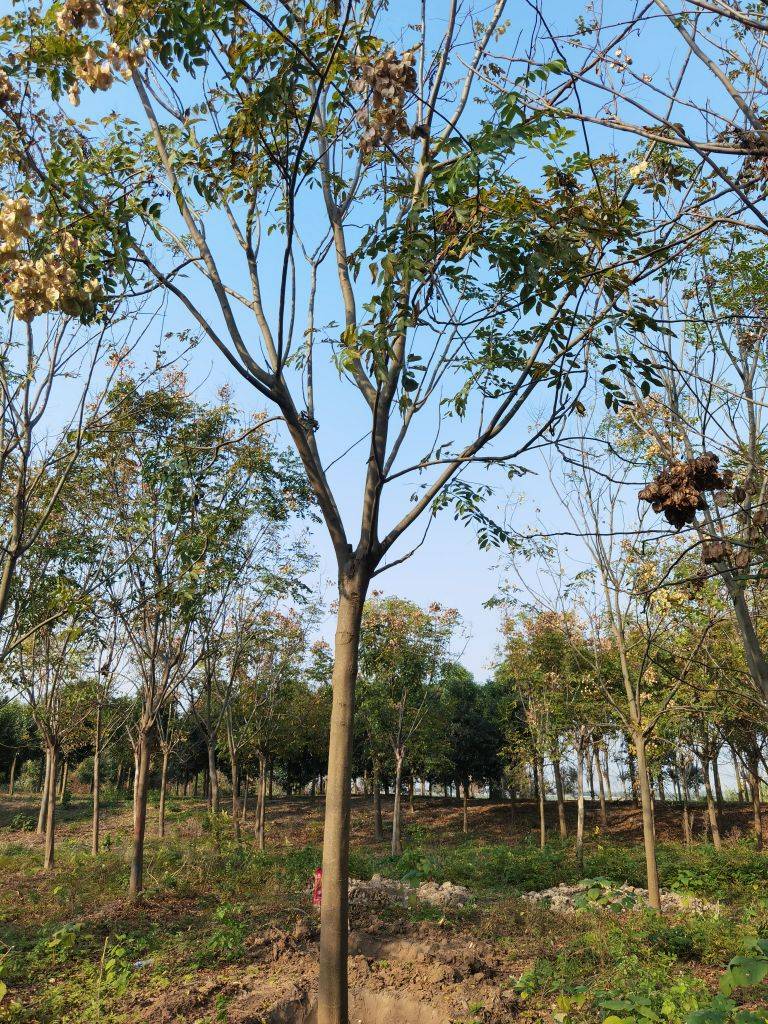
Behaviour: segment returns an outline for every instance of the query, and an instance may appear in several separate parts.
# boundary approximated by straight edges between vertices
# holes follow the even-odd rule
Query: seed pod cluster
[[[110,43],[103,58],[90,46],[86,50],[83,59],[75,62],[74,69],[77,78],[96,92],[110,89],[118,73],[124,80],[129,80],[135,70],[143,64],[151,48],[151,41],[145,38],[136,48],[120,47],[115,42]],[[80,86],[78,81],[71,86],[68,92],[70,102],[76,106],[79,102]]]
[[[58,243],[51,251],[35,257],[27,255],[21,248],[31,236],[35,221],[29,201],[25,196],[14,199],[3,198],[0,208],[0,283],[13,302],[15,317],[27,322],[40,315],[56,310],[77,316],[91,307],[98,298],[100,287],[96,278],[81,284],[76,268],[77,263],[82,257],[82,246],[70,232],[62,231]]]
[[[10,106],[18,102],[20,96],[6,72],[0,69],[0,107]]]
[[[360,142],[360,148],[365,157],[370,157],[376,148],[386,145],[399,137],[405,137],[411,135],[404,110],[407,94],[415,92],[417,84],[413,51],[405,51],[399,58],[393,49],[389,49],[373,61],[366,57],[355,57],[353,63],[359,74],[352,84],[353,91],[366,96],[366,102],[356,115],[358,122],[366,128]]]
[[[675,461],[659,473],[656,478],[639,492],[639,498],[650,503],[654,511],[663,513],[668,522],[677,530],[692,523],[697,512],[707,508],[704,493],[730,488],[733,482],[733,475],[731,471],[720,472],[718,468],[719,459],[715,454],[705,452],[699,457],[683,461]]]

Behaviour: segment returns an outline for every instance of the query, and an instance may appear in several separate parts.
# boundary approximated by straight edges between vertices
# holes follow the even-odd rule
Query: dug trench
[[[480,1024],[498,1024],[509,1019],[516,997],[509,987],[509,970],[492,947],[441,921],[386,920],[374,913],[355,912],[349,942],[350,1024],[445,1024],[470,1018]],[[251,939],[248,964],[238,972],[214,972],[205,980],[198,975],[194,982],[147,1002],[135,1019],[152,1024],[169,1024],[180,1019],[194,1019],[203,1008],[225,1004],[227,1024],[314,1024],[317,985],[318,933],[315,918],[299,918],[292,932],[270,930]]]

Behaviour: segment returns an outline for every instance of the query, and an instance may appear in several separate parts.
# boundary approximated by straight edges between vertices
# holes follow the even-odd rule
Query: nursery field
[[[768,971],[758,940],[768,934],[768,858],[753,847],[748,807],[731,807],[724,818],[722,851],[700,841],[680,842],[679,809],[669,806],[657,810],[658,856],[662,891],[674,895],[674,906],[658,915],[618,886],[645,884],[639,810],[626,803],[612,805],[603,830],[589,811],[583,873],[578,872],[571,842],[553,837],[539,850],[534,804],[520,804],[512,824],[508,804],[473,801],[469,808],[469,833],[462,834],[462,807],[452,800],[419,798],[405,814],[405,853],[392,858],[386,842],[374,844],[370,800],[353,798],[350,875],[364,881],[380,875],[371,887],[352,887],[350,931],[350,1019],[368,1024],[479,1024],[502,1021],[621,1024],[738,1021],[753,1024],[768,1018],[761,979]],[[56,868],[41,871],[41,838],[35,834],[36,800],[18,795],[0,802],[0,993],[0,1020],[14,1024],[282,1022],[307,1020],[317,983],[318,916],[311,899],[311,879],[321,857],[323,801],[280,798],[268,803],[265,851],[257,851],[248,822],[236,841],[227,815],[209,816],[204,804],[170,797],[163,840],[151,835],[157,808],[150,807],[145,892],[141,901],[127,900],[132,821],[129,801],[104,808],[102,852],[95,859],[89,852],[90,801],[74,797],[61,810]],[[592,881],[565,910],[524,898],[522,894],[584,879]],[[416,897],[425,881],[466,887],[469,899],[436,904]],[[388,886],[387,879],[402,880],[409,890]]]

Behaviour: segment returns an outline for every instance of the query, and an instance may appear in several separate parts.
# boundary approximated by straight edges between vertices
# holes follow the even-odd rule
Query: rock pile
[[[370,881],[349,879],[349,903],[352,908],[372,909],[390,906],[407,906],[412,893],[420,901],[439,908],[452,909],[464,906],[471,899],[469,890],[462,886],[447,882],[441,884],[431,881],[422,883],[415,889],[405,882],[384,878],[378,874],[374,874]]]
[[[551,909],[566,913],[590,907],[619,911],[648,905],[648,893],[646,889],[626,884],[607,884],[603,881],[584,880],[571,885],[564,883],[549,889],[524,893],[522,899],[533,904],[545,904]],[[661,911],[685,911],[702,914],[717,910],[716,906],[691,895],[661,891]]]

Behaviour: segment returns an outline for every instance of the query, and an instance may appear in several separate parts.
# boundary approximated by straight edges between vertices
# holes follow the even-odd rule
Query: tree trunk
[[[97,707],[94,741],[93,779],[92,794],[92,835],[91,850],[93,857],[99,853],[100,832],[100,768],[101,746],[101,719],[102,711],[100,703]]]
[[[54,744],[49,750],[50,769],[48,780],[48,794],[46,810],[45,833],[44,870],[50,870],[54,867],[55,851],[55,820],[57,788],[57,767],[58,749]]]
[[[734,769],[735,778],[737,789],[738,802],[742,803],[745,798],[744,785],[743,787],[741,768],[739,759],[734,748],[731,746],[731,751]]]
[[[256,827],[255,832],[257,840],[258,848],[262,852],[265,848],[265,810],[267,779],[266,757],[260,753],[259,758],[259,784],[256,815]]]
[[[247,805],[249,785],[249,776],[246,771],[243,783],[241,815],[241,821],[244,825],[246,821],[247,813]]]
[[[719,769],[719,754],[717,751],[712,759],[712,772],[715,796],[718,814],[722,815],[724,808],[724,800],[721,779]]]
[[[9,773],[8,794],[9,798],[14,796],[14,790],[16,766],[18,757],[18,751],[15,751],[13,757],[10,767]]]
[[[374,818],[375,841],[382,841],[384,837],[382,815],[380,784],[380,771],[378,761],[374,761],[372,777],[372,787]]]
[[[396,856],[402,854],[401,825],[401,794],[402,774],[403,756],[402,752],[396,752],[395,758],[396,762],[395,787],[392,826],[391,851],[392,856]]]
[[[414,777],[412,774],[409,779],[409,811],[412,815],[415,814],[414,797]]]
[[[603,771],[599,755],[599,748],[593,744],[592,753],[594,764],[595,772],[597,776],[599,807],[599,816],[602,827],[606,829],[608,822]]]
[[[545,784],[543,767],[543,759],[535,758],[535,772],[538,794],[539,822],[540,849],[544,849],[546,845]]]
[[[271,761],[269,765],[268,778],[268,796],[271,801],[273,798],[273,779],[274,767]]]
[[[649,898],[649,905],[657,911],[661,910],[658,870],[656,855],[656,842],[654,820],[653,795],[651,790],[646,758],[645,738],[639,729],[634,738],[636,753],[636,775],[642,813],[643,835]]]
[[[586,764],[587,770],[590,795],[590,799],[593,805],[596,798],[596,792],[594,774],[593,761],[594,745],[590,742],[590,747],[587,753],[587,760]]]
[[[517,798],[516,790],[514,785],[510,785],[509,789],[510,795],[510,830],[513,831],[516,823],[516,796]]]
[[[326,792],[323,855],[323,896],[321,910],[320,963],[317,1024],[348,1024],[348,985],[347,964],[348,942],[348,866],[349,844],[349,788],[355,693],[360,629],[364,600],[370,576],[361,574],[355,577],[340,575],[332,684],[333,693]]]
[[[561,838],[567,838],[568,832],[566,819],[564,789],[563,785],[560,762],[558,758],[553,761],[553,767],[556,789],[557,807],[558,811],[559,831]]]
[[[613,802],[613,796],[610,775],[610,766],[607,746],[603,748],[603,763],[604,778],[607,791],[607,798],[610,804]]]
[[[240,840],[240,811],[238,789],[239,791],[239,778],[236,758],[232,751],[230,752],[231,774],[232,802],[232,812],[233,832],[236,840]]]
[[[158,834],[159,838],[163,838],[165,834],[165,813],[166,801],[167,779],[170,751],[168,747],[164,747],[162,753],[162,758],[160,788],[158,824]]]
[[[713,844],[716,850],[721,850],[721,838],[718,817],[718,812],[713,793],[709,769],[711,762],[706,758],[701,758],[701,764],[706,796],[708,817]]]
[[[756,842],[756,848],[759,852],[763,847],[761,800],[759,774],[757,764],[757,759],[755,758],[753,763],[750,767],[750,783],[754,830]]]
[[[63,762],[59,796],[59,799],[63,801],[65,797],[68,780],[68,760],[66,757]]]
[[[152,735],[144,731],[139,738],[137,757],[136,780],[134,788],[135,797],[133,846],[129,887],[129,896],[133,899],[138,898],[143,890],[143,874],[144,846],[146,827],[147,803],[150,769]]]
[[[38,834],[44,834],[47,811],[47,806],[50,789],[50,776],[51,766],[49,749],[46,749],[45,758],[45,767],[41,792],[41,796],[37,828],[36,830]]]
[[[207,738],[208,775],[209,781],[209,801],[210,809],[213,814],[218,814],[219,810],[219,790],[217,769],[216,746],[214,738]]]
[[[464,834],[468,834],[468,811],[469,789],[469,779],[465,778],[463,782],[463,802],[462,806],[463,812],[463,819],[462,830]]]
[[[579,873],[583,875],[584,867],[584,854],[583,849],[584,841],[585,819],[584,780],[584,744],[580,741],[577,748],[577,822],[576,845],[576,862]]]
[[[678,765],[679,772],[682,803],[682,815],[683,835],[686,845],[690,846],[692,839],[692,830],[689,809],[689,799],[688,768],[681,760]]]

